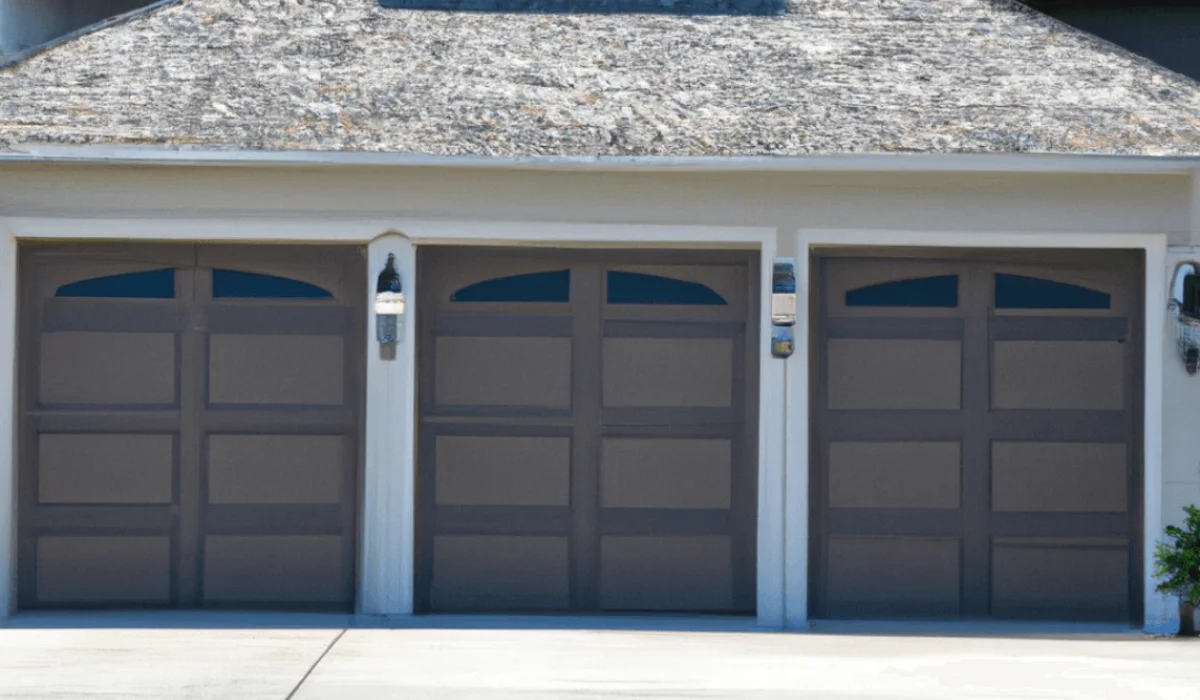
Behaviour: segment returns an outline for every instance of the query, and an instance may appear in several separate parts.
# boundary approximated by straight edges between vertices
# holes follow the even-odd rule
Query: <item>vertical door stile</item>
[[[571,460],[571,571],[570,584],[572,609],[593,610],[600,605],[600,539],[598,525],[600,492],[599,477],[601,405],[601,349],[603,340],[602,295],[602,269],[596,265],[573,266],[570,297],[573,316],[572,345],[572,408],[573,426]]]
[[[210,294],[204,283],[212,277],[198,269],[196,256],[197,246],[193,246],[192,265],[189,269],[177,271],[181,309],[183,316],[180,333],[179,384],[179,406],[180,412],[177,497],[177,505],[176,592],[175,605],[179,607],[197,607],[202,599],[200,580],[202,575],[200,562],[202,549],[200,515],[202,508],[201,498],[207,489],[202,488],[202,467],[203,437],[200,419],[205,398],[207,340],[205,303]]]
[[[961,614],[968,617],[983,617],[990,613],[990,572],[991,448],[989,417],[990,407],[990,359],[991,277],[990,270],[980,265],[969,265],[963,269],[961,308],[964,317],[962,398],[963,424],[960,453],[961,498],[959,508],[961,519],[962,593]]]

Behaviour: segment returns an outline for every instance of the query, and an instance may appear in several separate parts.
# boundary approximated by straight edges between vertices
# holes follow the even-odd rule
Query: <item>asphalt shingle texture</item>
[[[0,71],[0,147],[30,143],[159,145],[187,149],[354,150],[434,155],[533,156],[713,156],[923,152],[1029,152],[1200,155],[1200,84],[1008,0],[789,0],[779,14],[678,14],[687,7],[674,4],[669,14],[428,11],[379,8],[374,0],[185,0],[85,35]]]

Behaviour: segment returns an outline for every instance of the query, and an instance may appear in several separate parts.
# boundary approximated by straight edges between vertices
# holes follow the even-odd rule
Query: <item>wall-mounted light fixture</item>
[[[1177,266],[1172,279],[1171,296],[1167,307],[1174,312],[1178,354],[1188,374],[1193,376],[1200,365],[1200,264],[1193,262],[1185,262]]]
[[[388,254],[386,264],[377,279],[374,311],[376,318],[376,328],[377,340],[380,344],[380,357],[384,360],[394,360],[396,356],[396,346],[399,341],[400,322],[405,310],[405,300],[399,273],[396,267],[394,254]]]
[[[795,258],[782,258],[774,261],[772,273],[771,316],[771,349],[773,357],[785,359],[793,355],[795,346],[793,329],[797,318],[797,296],[796,289]]]

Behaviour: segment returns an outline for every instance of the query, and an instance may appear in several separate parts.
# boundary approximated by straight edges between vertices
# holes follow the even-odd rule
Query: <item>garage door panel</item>
[[[434,538],[431,604],[439,610],[507,610],[564,609],[569,607],[569,574],[568,541],[565,537],[460,536],[442,535]]]
[[[176,336],[169,333],[69,332],[55,332],[42,334],[39,345],[39,399],[42,404],[104,406],[108,407],[171,405],[176,403]]]
[[[37,539],[36,570],[36,595],[38,604],[83,604],[150,603],[165,604],[170,602],[171,554],[170,538],[163,536],[43,536]]]
[[[1070,619],[1126,619],[1128,615],[1129,546],[1126,540],[1070,540],[1047,538],[998,538],[994,544],[992,556],[992,614],[1003,617],[1026,617]]]
[[[828,409],[834,410],[920,409],[929,410],[960,408],[962,395],[961,342],[949,340],[874,339],[832,339],[827,342]]]
[[[603,339],[603,406],[607,408],[640,407],[728,407],[733,403],[734,367],[734,340],[721,338],[646,338],[611,337]]]
[[[204,538],[203,579],[203,597],[206,602],[325,603],[343,603],[350,600],[351,594],[342,564],[342,537],[291,535],[284,536],[210,535]]]
[[[344,404],[345,399],[344,339],[338,336],[316,335],[248,335],[214,334],[209,337],[208,400],[210,404],[324,406]]]
[[[658,536],[626,537],[608,536],[601,539],[601,564],[600,587],[601,607],[610,610],[727,610],[733,607],[733,579],[730,538],[717,536],[690,537],[678,536]]]
[[[832,442],[829,447],[829,506],[833,508],[958,508],[960,503],[960,446],[958,442]]]
[[[732,444],[729,440],[710,439],[630,438],[606,438],[601,441],[601,506],[632,508],[728,508],[731,502]]]
[[[1119,410],[1125,408],[1124,383],[1125,345],[1114,341],[999,341],[994,344],[993,384],[992,389],[993,407],[999,409],[1056,409]]]
[[[568,506],[570,498],[571,439],[567,438],[539,437],[457,436],[442,435],[436,438],[436,504],[454,505]]]
[[[334,435],[210,435],[208,439],[208,502],[212,504],[296,504],[341,503],[341,490],[349,454],[346,448],[346,437]]]
[[[448,336],[435,339],[434,376],[434,399],[439,406],[508,406],[569,408],[571,404],[571,342],[569,338],[545,337],[478,337]]]
[[[173,477],[175,462],[175,438],[171,435],[117,434],[41,434],[38,440],[38,502],[44,504],[170,504],[173,500]]]
[[[999,511],[1120,512],[1127,510],[1127,446],[1122,443],[997,442],[992,444],[992,508]]]
[[[854,616],[878,614],[904,614],[957,615],[960,604],[959,540],[950,538],[858,537],[831,537],[828,544],[827,604],[830,613]]]

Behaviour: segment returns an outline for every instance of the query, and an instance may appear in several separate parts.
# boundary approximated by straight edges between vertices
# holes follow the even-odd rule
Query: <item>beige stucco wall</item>
[[[941,230],[1171,233],[1176,242],[1185,243],[1190,229],[1190,183],[1187,177],[1168,175],[1138,176],[1019,174],[974,174],[766,173],[690,174],[580,173],[450,169],[300,168],[175,169],[94,167],[0,167],[0,209],[19,216],[121,214],[150,210],[159,215],[250,212],[261,215],[464,217],[486,219],[741,225],[774,225],[785,231],[801,227]]]
[[[1183,517],[1183,506],[1191,504],[1200,506],[1200,374],[1188,376],[1177,354],[1175,342],[1175,327],[1173,322],[1167,322],[1164,355],[1164,458],[1163,462],[1164,484],[1164,524],[1181,524]],[[1176,246],[1168,250],[1168,265],[1172,271],[1182,262],[1200,262],[1200,246]]]

